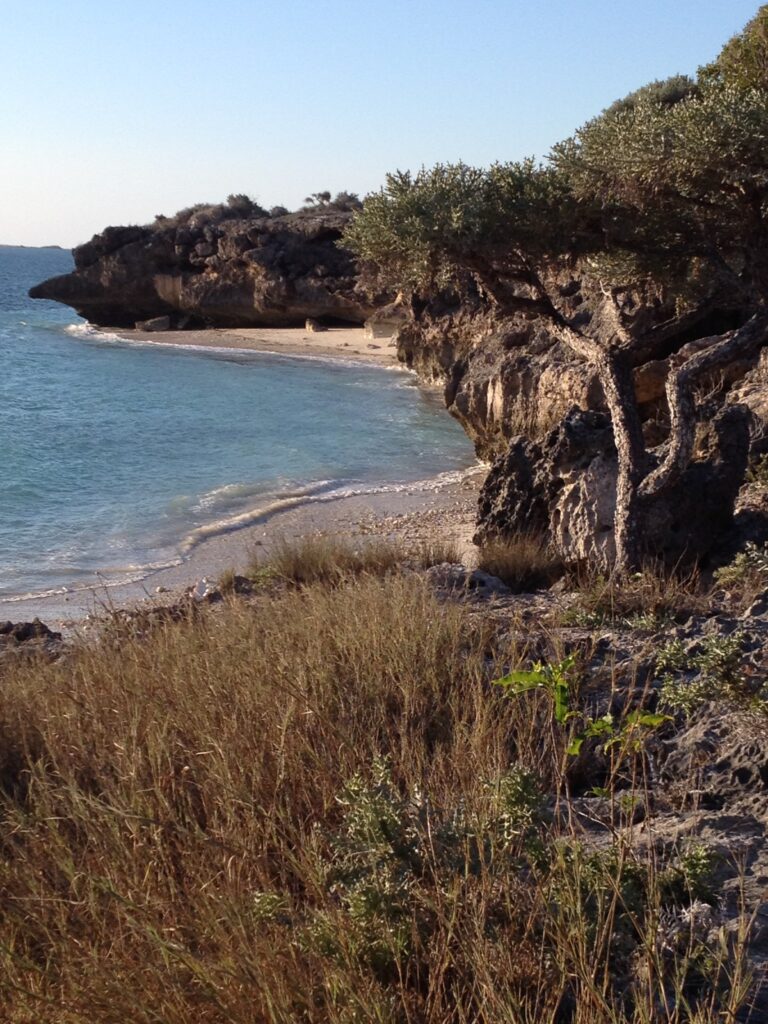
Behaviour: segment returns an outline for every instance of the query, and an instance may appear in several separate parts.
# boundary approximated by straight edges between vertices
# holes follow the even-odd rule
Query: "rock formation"
[[[560,342],[546,319],[522,313],[500,318],[481,296],[453,301],[442,297],[421,308],[415,306],[397,334],[400,358],[424,377],[444,384],[446,405],[467,430],[479,456],[493,464],[480,498],[476,542],[481,543],[529,530],[548,536],[566,563],[592,561],[606,568],[612,561],[617,461],[610,422],[597,372]],[[672,564],[699,559],[728,531],[748,456],[768,447],[767,368],[764,350],[761,357],[729,363],[722,372],[701,383],[695,457],[677,484],[657,500],[647,500],[642,514],[645,553]],[[632,355],[635,386],[651,470],[663,459],[669,426],[664,384],[670,371],[710,343],[706,336],[739,325],[739,311],[727,308],[695,311],[684,329],[665,338],[664,325],[670,314],[663,302],[651,296],[625,295],[626,317],[641,341]],[[594,295],[577,277],[564,274],[559,286],[563,315],[586,323],[598,307]]]
[[[167,219],[162,217],[149,227],[111,227],[74,250],[75,271],[46,281],[31,290],[31,297],[50,299],[69,305],[94,325],[132,327],[135,323],[168,316],[172,326],[302,326],[308,318],[361,323],[372,313],[376,305],[358,291],[355,267],[350,255],[336,244],[351,214],[337,210],[309,211],[275,217],[236,217],[225,207],[212,207]]]
[[[583,563],[607,569],[613,562],[613,529],[617,468],[616,454],[609,416],[604,413],[574,409],[541,442],[522,436],[513,439],[506,453],[495,461],[481,492],[476,542],[506,538],[521,530],[548,535],[565,561],[573,565]],[[744,406],[727,406],[702,433],[699,443],[707,458],[692,462],[675,485],[658,500],[647,502],[641,514],[644,555],[676,566],[697,560],[731,524],[735,501],[744,477],[749,446],[749,414]]]
[[[598,372],[558,339],[550,320],[526,311],[503,316],[477,287],[424,301],[366,293],[351,255],[337,244],[351,213],[327,208],[273,216],[244,217],[225,206],[190,210],[147,227],[110,228],[74,251],[76,270],[35,287],[30,294],[67,303],[95,324],[163,329],[186,326],[321,326],[331,320],[366,323],[369,336],[394,335],[400,360],[429,382],[443,384],[447,408],[463,425],[481,458],[494,464],[480,500],[477,540],[484,541],[532,528],[548,534],[566,561],[611,561],[617,461]],[[675,488],[644,511],[646,549],[671,561],[700,557],[729,525],[747,453],[768,450],[768,365],[764,351],[760,359],[735,361],[706,383],[712,394],[701,394],[698,456]],[[631,354],[637,400],[651,462],[661,460],[669,429],[665,384],[668,374],[717,335],[744,322],[740,310],[725,303],[677,319],[674,333],[664,334],[673,314],[664,295],[650,288],[646,294],[624,293],[621,312],[638,344]],[[573,264],[553,267],[547,285],[567,322],[586,324],[597,314],[599,295]],[[741,412],[714,418],[723,405],[739,405]]]

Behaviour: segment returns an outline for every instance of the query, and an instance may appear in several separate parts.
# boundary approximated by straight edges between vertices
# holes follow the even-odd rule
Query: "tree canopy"
[[[504,314],[523,310],[547,316],[553,335],[596,369],[610,415],[617,454],[614,532],[617,568],[624,573],[639,565],[641,517],[680,477],[694,456],[697,382],[734,360],[754,357],[768,336],[768,5],[729,43],[715,63],[700,71],[696,81],[680,75],[641,88],[612,105],[554,148],[545,164],[529,160],[478,169],[462,163],[388,175],[383,189],[367,198],[343,240],[386,287],[424,296],[448,288],[461,292],[471,284]],[[704,350],[670,369],[665,382],[670,430],[662,452],[649,456],[631,369],[639,349],[652,359],[655,346],[687,327],[686,305],[698,316],[713,303],[738,312],[735,330],[705,340]],[[625,325],[619,292],[650,282],[676,301],[677,317],[649,332],[640,347]],[[566,261],[599,284],[597,307],[587,319],[566,317],[550,267]]]
[[[739,306],[763,305],[768,298],[768,74],[768,4],[736,39],[729,42],[716,62],[701,71],[696,81],[681,75],[643,87],[613,105],[554,148],[544,165],[531,160],[479,169],[460,163],[388,175],[383,189],[369,197],[347,233],[345,243],[392,288],[425,292],[459,282],[468,274],[501,302],[522,298],[519,285],[531,284],[533,270],[550,257],[582,257],[600,279],[612,286],[630,285],[651,275],[684,298],[727,290]]]

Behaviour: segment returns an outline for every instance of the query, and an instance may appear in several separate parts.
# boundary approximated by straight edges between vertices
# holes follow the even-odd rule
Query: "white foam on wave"
[[[123,342],[125,339],[117,333],[108,331],[95,327],[89,323],[83,323],[66,325],[65,332],[77,338],[93,341],[113,342]]]
[[[118,566],[87,574],[91,577],[90,582],[74,586],[62,586],[39,591],[33,591],[5,596],[0,596],[0,604],[14,604],[27,601],[78,594],[88,592],[97,592],[116,587],[140,582],[156,572],[183,564],[183,559],[179,557],[174,559],[137,565]]]
[[[416,493],[439,490],[453,484],[458,484],[478,470],[480,463],[475,464],[462,470],[445,471],[434,477],[418,481],[383,484],[351,484],[323,492],[322,482],[310,485],[302,491],[280,496],[252,509],[196,528],[185,537],[180,548],[184,556],[206,541],[259,523],[266,523],[277,514],[310,504],[330,503],[352,497],[393,493]]]
[[[215,488],[199,497],[192,507],[193,512],[207,511],[221,504],[230,504],[238,500],[263,495],[268,491],[268,485],[248,483],[232,483]],[[287,490],[280,496],[288,498],[308,496],[332,485],[334,481],[328,480],[321,480],[308,485]]]

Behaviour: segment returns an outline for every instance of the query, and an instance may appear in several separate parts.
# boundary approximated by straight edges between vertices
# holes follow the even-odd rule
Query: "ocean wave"
[[[123,337],[115,332],[111,332],[95,327],[86,321],[85,323],[68,324],[65,328],[65,332],[75,337],[92,341],[115,342],[122,342],[126,340]]]
[[[90,578],[89,582],[78,585],[64,585],[43,590],[37,590],[19,594],[4,595],[0,594],[0,605],[11,604],[40,599],[73,595],[89,592],[95,593],[117,587],[141,582],[156,572],[176,567],[184,563],[182,557],[169,560],[109,568],[98,571],[85,572]]]
[[[254,525],[266,523],[277,514],[307,505],[328,503],[359,496],[373,496],[383,494],[435,492],[447,486],[458,484],[476,472],[481,464],[477,463],[460,470],[445,471],[434,477],[412,482],[403,482],[383,484],[351,484],[325,491],[320,482],[308,486],[303,491],[288,495],[280,495],[260,506],[195,528],[182,541],[180,548],[184,557],[205,541]]]
[[[433,477],[416,481],[377,484],[351,483],[337,487],[335,481],[320,480],[271,496],[269,500],[254,508],[198,527],[185,536],[179,546],[180,557],[167,560],[107,567],[97,571],[83,571],[90,579],[76,585],[66,585],[16,594],[4,595],[0,593],[0,605],[11,605],[33,600],[75,595],[90,592],[95,596],[116,587],[140,583],[158,572],[181,565],[195,548],[207,541],[259,523],[266,523],[277,514],[312,504],[324,504],[361,496],[372,496],[384,494],[436,492],[447,486],[459,484],[477,471],[479,462],[463,469],[445,471]],[[228,497],[247,496],[254,491],[248,485],[230,484],[214,489],[207,496]]]
[[[310,496],[318,491],[334,486],[334,480],[320,480],[308,485],[293,486],[287,485],[285,490],[276,495],[273,483],[233,483],[217,487],[199,497],[190,510],[194,512],[202,512],[209,511],[219,505],[230,505],[235,502],[259,496],[265,496],[287,498]]]

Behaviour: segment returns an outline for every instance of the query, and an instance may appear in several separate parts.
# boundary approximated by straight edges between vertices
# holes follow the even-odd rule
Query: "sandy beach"
[[[119,328],[103,329],[105,333],[120,335],[128,340],[167,345],[189,346],[217,349],[234,349],[275,353],[284,355],[320,358],[346,359],[392,367],[399,365],[394,342],[384,338],[373,340],[365,336],[363,328],[353,327],[332,327],[322,331],[309,332],[302,328],[222,328],[197,330],[150,332]]]

